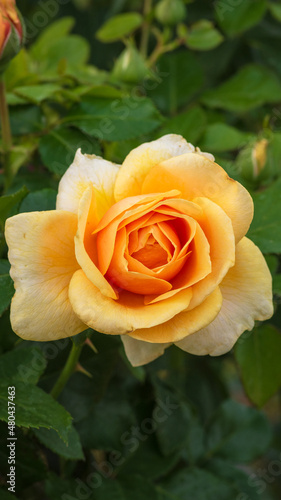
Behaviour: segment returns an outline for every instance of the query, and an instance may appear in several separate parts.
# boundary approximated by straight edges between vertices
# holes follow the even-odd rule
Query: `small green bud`
[[[116,79],[129,83],[137,83],[145,78],[149,73],[149,71],[146,65],[145,60],[135,47],[130,43],[124,50],[118,58],[115,63],[112,74]]]
[[[156,18],[161,24],[166,25],[175,25],[181,22],[185,19],[186,15],[186,8],[182,0],[161,0],[157,5],[155,10],[155,14]]]

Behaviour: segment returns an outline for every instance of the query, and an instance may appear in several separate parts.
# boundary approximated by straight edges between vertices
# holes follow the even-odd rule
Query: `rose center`
[[[151,269],[161,266],[165,265],[167,262],[167,253],[160,245],[158,241],[156,241],[153,235],[149,235],[149,237],[145,245],[137,251],[132,253],[132,257],[133,257],[147,267]]]

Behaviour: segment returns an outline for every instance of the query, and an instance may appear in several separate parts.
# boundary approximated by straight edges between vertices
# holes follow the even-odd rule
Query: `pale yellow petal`
[[[236,247],[236,262],[234,267],[230,269],[220,286],[223,298],[222,308],[214,321],[204,328],[184,339],[176,344],[182,349],[193,354],[202,355],[209,354],[215,356],[223,354],[229,351],[233,346],[240,335],[246,330],[251,330],[254,326],[254,321],[258,320],[262,321],[270,318],[273,314],[272,295],[272,283],[271,276],[263,256],[259,249],[248,238],[243,238]]]
[[[123,334],[131,332],[138,328],[148,328],[169,320],[187,307],[190,301],[192,294],[190,289],[179,292],[176,296],[156,304],[144,305],[143,297],[133,293],[122,291],[118,300],[114,300],[103,295],[88,279],[82,270],[78,270],[73,276],[70,284],[69,295],[72,306],[76,314],[90,327],[100,332],[108,334]]]
[[[154,344],[134,339],[128,335],[122,335],[121,339],[123,343],[126,355],[133,367],[141,366],[150,362],[151,362],[163,354],[166,348],[172,344],[167,343],[159,344],[161,343]]]
[[[119,166],[103,159],[95,155],[82,154],[79,148],[73,162],[60,180],[56,208],[62,210],[66,210],[74,213],[78,212],[79,202],[85,190],[89,185],[94,187],[96,199],[96,209],[99,220],[115,201],[113,194],[116,177],[119,170]]]
[[[204,197],[208,198],[220,206],[232,221],[235,236],[237,243],[246,233],[253,218],[253,204],[251,196],[245,188],[235,180],[231,179],[221,167],[212,161],[201,155],[196,153],[189,153],[165,161],[151,169],[143,181],[142,189],[142,193],[160,192],[164,192],[171,189],[177,189],[181,191],[182,195],[181,197],[191,201],[197,197]]]
[[[143,144],[131,151],[124,161],[117,176],[114,193],[116,201],[118,201],[124,198],[141,194],[142,190],[142,184],[145,177],[152,167],[165,160],[186,153],[193,152],[195,149],[193,145],[186,142],[186,141],[182,136],[174,134],[168,134],[154,141]]]
[[[136,339],[154,343],[178,342],[180,340],[209,324],[216,317],[220,310],[222,303],[222,296],[218,286],[216,290],[207,297],[202,304],[190,311],[183,311],[165,323],[157,325],[151,328],[146,328],[138,329],[130,333],[130,336]],[[167,304],[167,300],[162,302],[158,302],[157,304]],[[179,295],[184,292],[180,292],[175,297],[175,301]]]
[[[21,337],[28,340],[47,341],[72,336],[79,333],[87,328],[74,313],[68,298],[68,291],[69,283],[74,273],[80,267],[75,259],[74,246],[74,237],[77,227],[77,216],[71,213],[62,211],[50,211],[46,212],[35,212],[19,214],[7,220],[6,225],[6,238],[9,249],[9,259],[11,263],[11,276],[14,281],[16,292],[11,304],[11,321],[13,330]]]

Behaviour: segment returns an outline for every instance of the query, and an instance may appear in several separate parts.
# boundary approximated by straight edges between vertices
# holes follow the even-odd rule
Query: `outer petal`
[[[196,153],[189,153],[167,160],[150,170],[143,182],[142,193],[163,192],[173,189],[177,189],[181,191],[182,197],[188,200],[192,200],[197,197],[203,197],[208,198],[220,206],[231,219],[237,243],[246,234],[253,216],[253,204],[251,196],[243,186],[236,181],[230,178],[227,174],[220,166],[201,155]]]
[[[70,300],[74,310],[84,323],[96,330],[108,334],[122,334],[129,333],[138,328],[149,328],[166,321],[170,319],[186,308],[190,301],[192,295],[191,288],[178,293],[176,297],[172,297],[164,301],[154,304],[148,305],[144,305],[142,296],[128,292],[123,291],[118,300],[113,300],[101,294],[99,290],[89,281],[82,270],[78,270],[73,276],[70,284],[69,293]]]
[[[11,305],[11,321],[13,330],[24,339],[41,341],[52,340],[71,336],[83,331],[86,327],[74,313],[68,298],[68,286],[73,273],[79,268],[74,253],[74,237],[77,227],[77,217],[69,212],[59,211],[51,211],[47,212],[35,212],[19,214],[7,220],[6,225],[6,237],[9,248],[9,259],[12,265],[11,270],[11,276],[14,280],[16,292]]]
[[[81,154],[81,149],[78,149],[73,162],[63,176],[59,184],[59,189],[57,199],[57,204],[56,208],[60,210],[66,210],[74,213],[78,212],[79,202],[86,188],[90,185],[94,187],[96,196],[96,201],[98,218],[100,219],[108,209],[115,201],[113,196],[113,192],[116,178],[119,170],[119,166],[94,155]]]
[[[159,343],[155,344],[134,339],[128,335],[122,335],[121,339],[123,343],[126,355],[130,362],[134,366],[140,366],[148,363],[154,360],[160,356],[164,353],[165,349],[171,345],[170,343],[165,343],[161,344]]]
[[[141,194],[142,184],[144,179],[152,167],[153,167],[163,161],[176,156],[195,151],[194,146],[186,141],[182,136],[174,134],[169,134],[151,142],[145,143],[136,148],[131,151],[124,161],[117,176],[114,193],[116,201],[118,201],[124,198]]]
[[[243,238],[236,247],[236,262],[234,267],[230,269],[220,286],[223,297],[223,304],[220,312],[213,322],[206,327],[175,344],[182,349],[193,354],[202,355],[209,354],[215,356],[223,354],[229,351],[233,346],[239,336],[246,330],[251,330],[254,326],[254,320],[265,320],[271,317],[273,313],[272,296],[272,281],[271,276],[263,256],[259,249],[247,238]]]
[[[219,312],[222,304],[222,296],[219,287],[207,297],[202,304],[190,311],[183,311],[165,323],[156,325],[152,328],[146,328],[138,329],[130,333],[130,336],[136,339],[154,343],[176,342],[193,333],[212,322]],[[168,301],[163,301],[164,305]],[[177,298],[182,291],[179,294],[175,296]]]

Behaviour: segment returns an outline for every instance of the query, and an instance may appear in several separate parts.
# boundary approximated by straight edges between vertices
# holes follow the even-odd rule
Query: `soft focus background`
[[[47,343],[22,342],[10,329],[8,310],[13,291],[3,233],[0,243],[0,368],[1,500],[148,500],[279,500],[281,488],[281,430],[280,419],[281,341],[280,326],[281,280],[279,255],[281,251],[281,2],[265,0],[177,0],[147,1],[130,0],[23,0],[18,3],[26,23],[26,46],[11,63],[5,75],[13,137],[11,160],[13,178],[6,187],[0,202],[0,221],[2,231],[6,217],[16,213],[54,208],[58,181],[71,162],[78,146],[85,153],[95,153],[120,163],[133,147],[168,133],[178,133],[203,150],[214,154],[218,163],[250,190],[255,202],[255,217],[248,235],[265,254],[273,276],[275,316],[242,336],[231,353],[219,358],[195,357],[172,347],[156,361],[144,367],[133,369],[126,360],[119,338],[109,337],[90,330],[74,338],[73,342],[84,345],[77,369],[55,402],[49,394],[63,367],[71,347],[71,339]],[[7,492],[7,386],[16,386],[16,494]],[[4,186],[3,171],[0,182]]]

